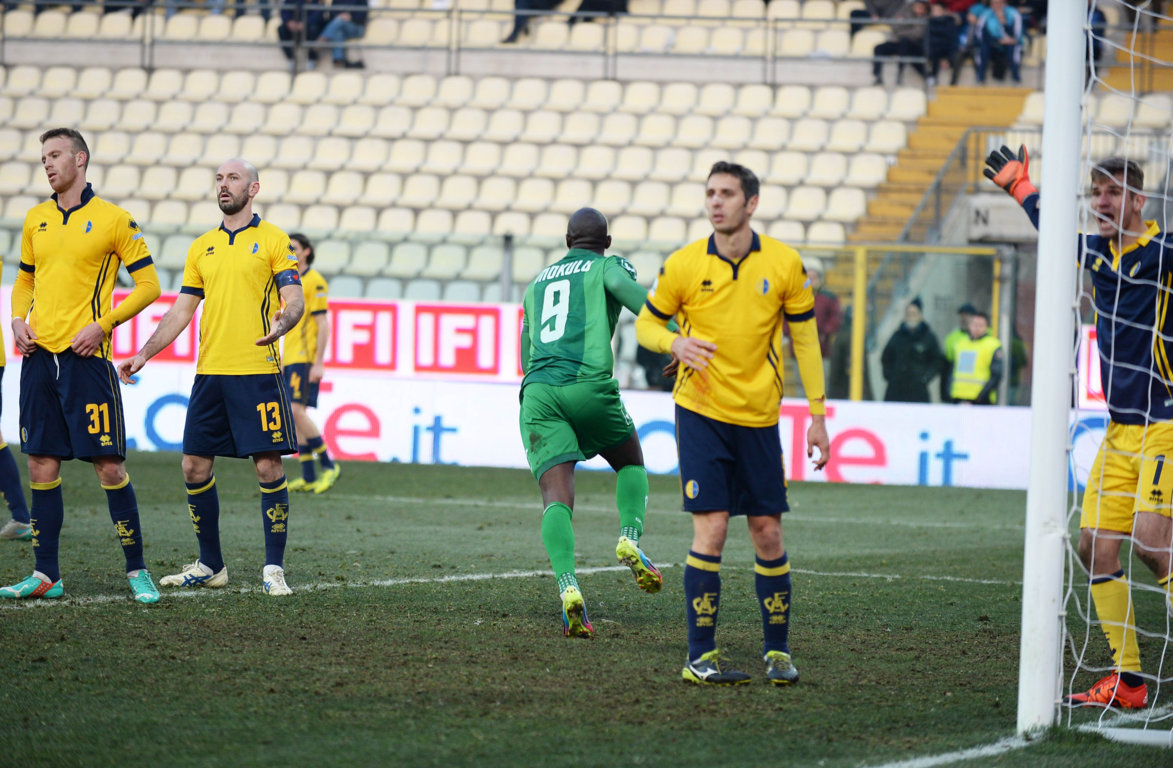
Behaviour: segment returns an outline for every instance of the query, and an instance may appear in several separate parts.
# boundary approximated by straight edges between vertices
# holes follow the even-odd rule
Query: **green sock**
[[[553,502],[545,509],[542,520],[541,531],[543,543],[547,551],[553,571],[558,579],[560,593],[568,586],[576,586],[574,554],[575,539],[572,524],[572,511],[570,507],[560,502]]]
[[[621,534],[637,544],[643,531],[644,517],[648,500],[649,484],[645,467],[641,465],[628,465],[617,471],[616,498],[621,528]]]

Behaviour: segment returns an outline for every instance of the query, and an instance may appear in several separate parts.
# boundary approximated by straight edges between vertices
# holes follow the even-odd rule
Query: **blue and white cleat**
[[[165,576],[160,579],[160,585],[171,587],[197,587],[220,588],[226,586],[228,580],[226,565],[217,572],[213,573],[211,569],[198,561],[185,566],[180,573]]]
[[[282,567],[274,565],[266,565],[263,569],[263,589],[266,594],[273,596],[287,596],[292,594],[292,590],[287,585],[285,581],[284,572]]]
[[[140,569],[133,575],[127,574],[129,584],[135,601],[146,604],[156,603],[160,598],[160,594],[149,572],[145,569]]]
[[[616,556],[619,562],[630,568],[640,589],[651,594],[661,590],[663,583],[661,574],[637,545],[626,537],[620,537],[616,549]]]
[[[51,582],[43,573],[35,572],[24,580],[16,584],[0,588],[0,598],[13,599],[48,598],[60,598],[63,593],[62,581]]]

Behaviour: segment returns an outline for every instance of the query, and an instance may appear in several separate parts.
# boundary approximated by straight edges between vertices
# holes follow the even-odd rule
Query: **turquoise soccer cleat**
[[[13,519],[6,522],[0,530],[0,540],[12,540],[29,541],[33,538],[32,526],[28,523],[22,523]]]
[[[663,582],[661,574],[637,545],[626,537],[620,537],[616,549],[616,556],[619,562],[630,568],[640,589],[651,594],[658,592],[662,588]]]
[[[48,598],[60,598],[63,593],[62,581],[51,582],[34,573],[21,582],[10,586],[0,587],[0,598],[13,599]]]
[[[128,574],[128,581],[132,592],[133,598],[136,602],[147,604],[156,603],[160,598],[160,594],[149,572],[145,569],[140,569],[137,575],[133,575]]]

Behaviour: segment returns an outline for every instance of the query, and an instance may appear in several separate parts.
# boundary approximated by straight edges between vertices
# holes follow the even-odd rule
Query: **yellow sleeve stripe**
[[[130,484],[130,477],[128,473],[127,473],[123,480],[119,483],[115,485],[104,485],[100,486],[105,490],[109,491],[118,490],[123,488]]]
[[[686,559],[686,565],[703,570],[713,572],[719,572],[721,565],[720,563],[715,563],[699,559],[690,555]]]
[[[196,495],[208,491],[216,483],[215,478],[213,475],[204,486],[193,489],[189,488],[187,492],[190,495]]]
[[[46,483],[30,482],[30,486],[31,490],[51,490],[61,486],[61,478],[58,478],[53,481]]]
[[[789,573],[791,569],[790,563],[789,562],[777,567],[765,567],[758,563],[755,563],[755,573],[769,577],[775,577],[785,575]]]

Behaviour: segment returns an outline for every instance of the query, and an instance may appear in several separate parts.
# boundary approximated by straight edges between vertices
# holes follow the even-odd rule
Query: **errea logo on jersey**
[[[205,256],[209,256],[213,255],[214,251],[214,246],[210,246],[206,249]]]

